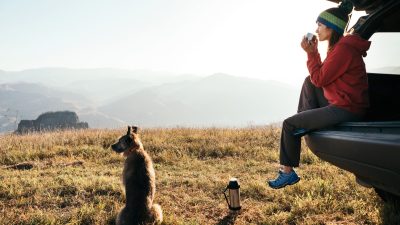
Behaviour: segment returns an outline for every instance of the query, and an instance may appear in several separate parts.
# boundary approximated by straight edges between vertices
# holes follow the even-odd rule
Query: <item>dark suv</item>
[[[400,199],[400,76],[400,50],[397,54],[397,67],[393,74],[383,73],[368,73],[369,83],[370,106],[365,122],[353,122],[343,123],[331,128],[312,132],[305,136],[309,147],[318,157],[354,174],[359,184],[368,187],[373,187],[383,199],[391,198]],[[356,10],[366,11],[367,15],[360,18],[354,26],[350,29],[350,33],[357,33],[363,38],[369,40],[373,35],[386,34],[400,34],[400,0],[351,0]],[[378,49],[384,53],[393,49]],[[395,47],[400,45],[400,37]],[[374,52],[369,52],[370,57]],[[366,60],[367,70],[368,65]]]

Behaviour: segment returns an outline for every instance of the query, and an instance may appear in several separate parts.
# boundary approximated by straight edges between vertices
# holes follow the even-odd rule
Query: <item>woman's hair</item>
[[[332,35],[329,41],[329,45],[328,50],[330,49],[339,41],[347,27],[349,19],[349,15],[351,14],[353,7],[352,3],[348,1],[343,1],[338,7],[330,8],[324,11],[318,16],[317,21],[323,24],[329,28],[333,30]]]
[[[336,31],[332,29],[332,34],[329,40],[328,47],[328,51],[338,42],[343,35],[344,34],[340,34]]]

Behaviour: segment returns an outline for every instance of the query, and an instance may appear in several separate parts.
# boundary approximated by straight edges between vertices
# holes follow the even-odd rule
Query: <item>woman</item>
[[[274,180],[268,181],[269,186],[276,189],[297,183],[301,179],[292,168],[299,167],[301,143],[301,135],[299,131],[310,131],[327,127],[343,122],[350,121],[361,121],[369,105],[368,96],[368,84],[365,66],[363,59],[371,43],[356,35],[350,35],[342,36],[347,25],[352,7],[347,7],[340,5],[339,7],[327,9],[320,14],[317,19],[317,27],[316,31],[319,41],[329,41],[328,50],[326,59],[322,62],[317,48],[318,40],[313,40],[309,41],[305,36],[301,42],[301,46],[308,55],[307,65],[310,75],[305,80],[301,91],[298,109],[298,113],[293,116],[286,119],[283,123],[281,136],[280,157],[280,166],[278,177]]]

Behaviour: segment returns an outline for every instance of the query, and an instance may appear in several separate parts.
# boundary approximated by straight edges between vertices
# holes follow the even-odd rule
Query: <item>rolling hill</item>
[[[298,90],[277,82],[256,80],[222,74],[216,74],[196,81],[162,85],[157,87],[148,88],[128,96],[122,98],[112,103],[99,107],[99,110],[107,114],[112,115],[126,121],[131,121],[140,125],[149,126],[165,126],[178,125],[201,126],[245,126],[251,124],[264,124],[279,121],[295,112],[298,96]]]

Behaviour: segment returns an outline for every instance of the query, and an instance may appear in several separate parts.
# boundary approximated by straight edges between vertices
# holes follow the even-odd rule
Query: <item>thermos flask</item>
[[[223,192],[229,208],[231,210],[239,210],[241,209],[240,202],[240,186],[238,182],[237,178],[231,178],[228,185],[224,191],[225,192]],[[228,196],[226,195],[226,191],[228,191]]]

